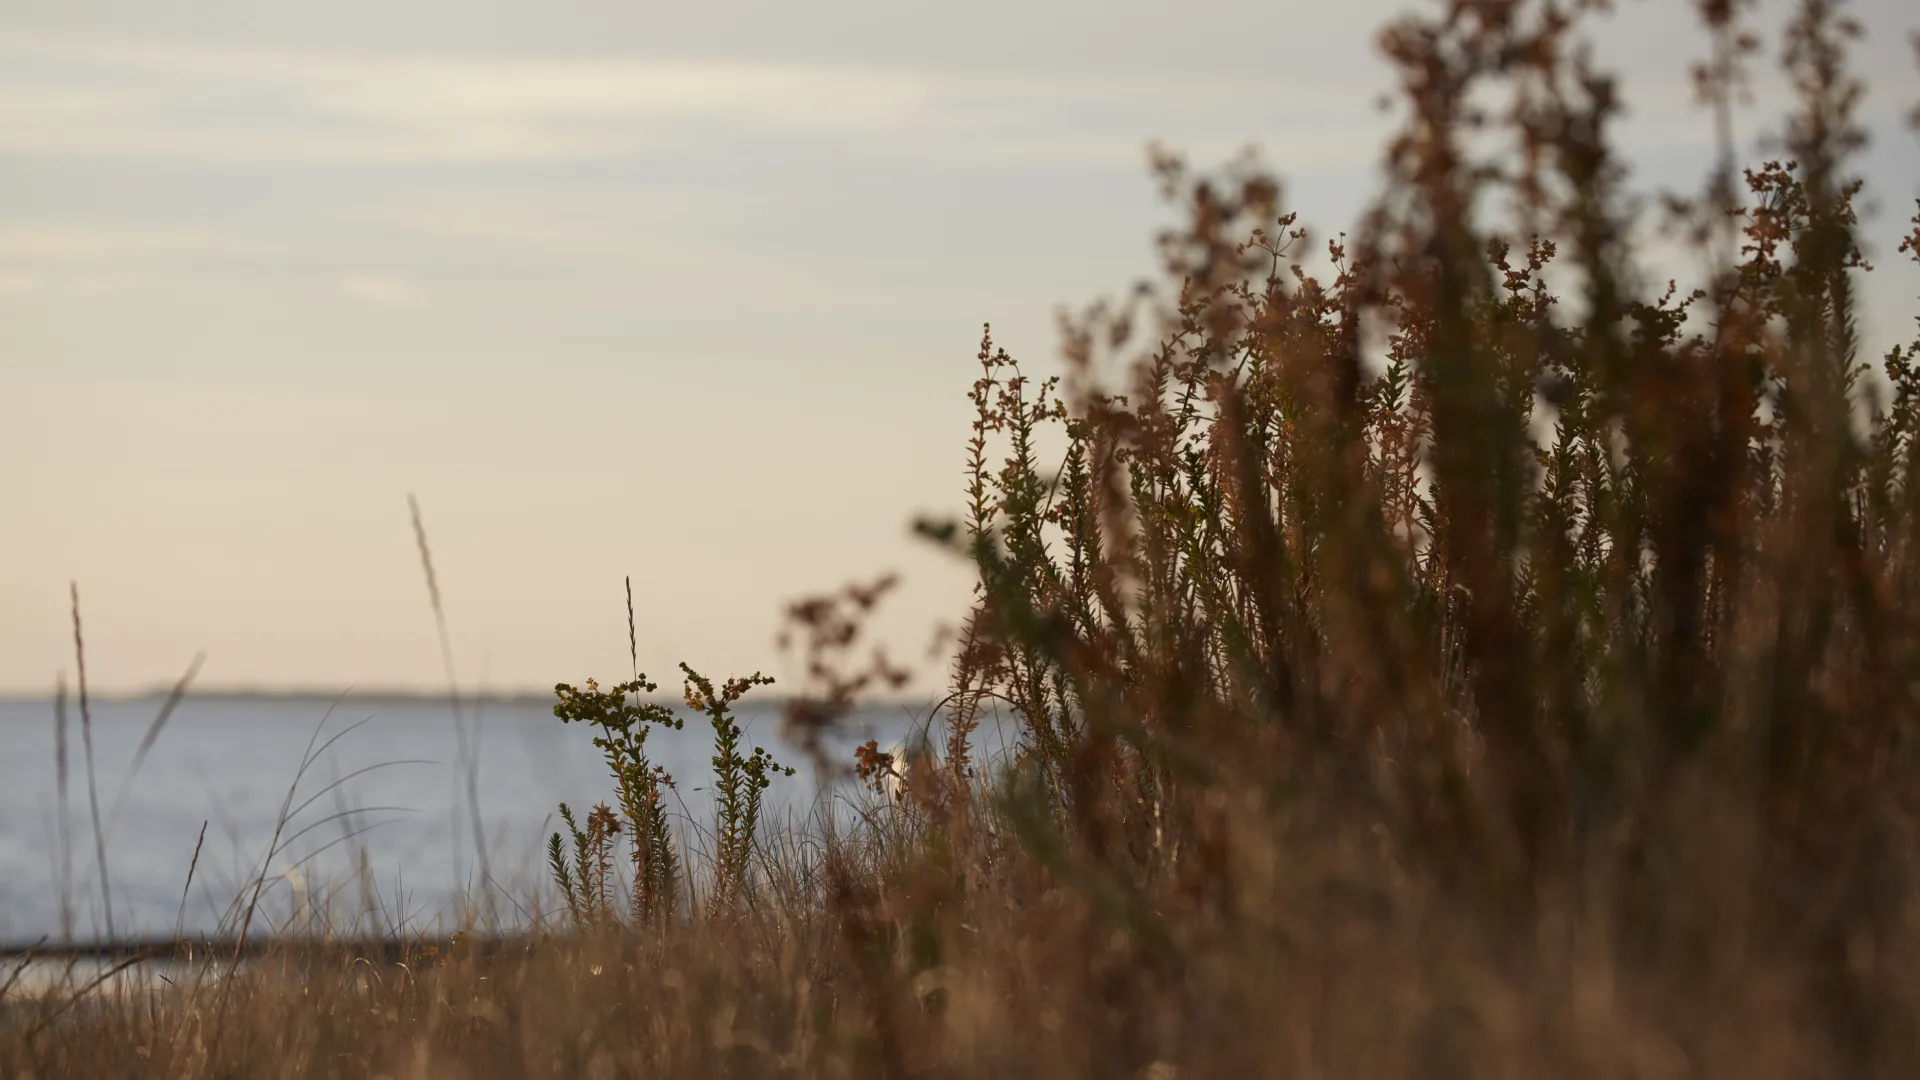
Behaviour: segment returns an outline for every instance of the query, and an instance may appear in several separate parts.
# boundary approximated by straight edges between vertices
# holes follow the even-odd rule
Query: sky
[[[1389,77],[1372,39],[1407,3],[979,1],[961,6],[851,0],[644,5],[610,0],[137,0],[0,0],[0,694],[43,694],[73,663],[67,589],[79,585],[95,691],[136,691],[171,681],[204,650],[203,687],[431,689],[444,679],[406,502],[422,505],[462,684],[509,692],[624,674],[630,662],[623,580],[632,577],[639,665],[666,685],[680,659],[713,673],[798,671],[774,644],[785,602],[891,569],[905,578],[879,627],[895,654],[925,665],[935,628],[964,612],[966,569],[908,535],[913,516],[957,511],[969,384],[982,326],[1037,371],[1056,364],[1055,311],[1118,292],[1155,269],[1150,237],[1168,218],[1145,164],[1150,140],[1214,166],[1251,143],[1286,180],[1289,204],[1324,235],[1348,225],[1375,191]],[[1880,208],[1864,225],[1878,269],[1863,285],[1869,354],[1910,336],[1920,280],[1891,250],[1920,186],[1920,143],[1898,120],[1920,97],[1908,36],[1920,19],[1903,0],[1854,3],[1870,33],[1857,49],[1873,143],[1860,165]],[[1621,73],[1629,112],[1621,136],[1640,184],[1690,189],[1704,176],[1711,145],[1685,76],[1705,45],[1677,0],[1629,0],[1595,33],[1600,59]],[[1784,88],[1768,76],[1739,120],[1743,145],[1772,128]]]

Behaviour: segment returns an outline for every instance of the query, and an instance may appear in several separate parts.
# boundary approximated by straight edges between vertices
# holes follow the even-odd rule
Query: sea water
[[[457,713],[448,699],[188,696],[171,716],[135,774],[130,768],[161,707],[159,698],[91,702],[94,792],[90,799],[81,711],[71,699],[66,710],[67,789],[64,815],[60,807],[54,702],[0,700],[0,946],[108,936],[100,872],[104,864],[115,939],[229,932],[234,901],[262,883],[257,926],[298,931],[323,924],[373,933],[432,932],[481,915],[509,926],[533,918],[545,887],[544,846],[563,801],[582,816],[597,801],[613,802],[612,783],[588,727],[558,722],[548,701],[525,699],[463,701]],[[712,732],[703,718],[680,707],[685,730],[653,729],[646,749],[675,779],[668,801],[684,845],[698,847],[712,828]],[[848,784],[825,784],[807,755],[781,740],[779,703],[746,701],[737,706],[745,747],[764,746],[799,774],[777,778],[766,796],[769,819],[802,820],[855,797]],[[834,760],[845,763],[858,742],[897,743],[917,725],[913,709],[892,705],[856,712],[825,746]],[[97,800],[105,857],[96,850],[93,801]],[[473,841],[476,815],[485,843]]]

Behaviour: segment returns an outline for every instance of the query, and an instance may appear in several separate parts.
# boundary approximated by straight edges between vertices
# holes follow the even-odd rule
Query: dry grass
[[[1721,170],[1673,222],[1719,270],[1692,292],[1642,291],[1621,171],[1608,142],[1612,87],[1569,57],[1576,19],[1543,4],[1458,1],[1386,33],[1407,121],[1387,153],[1389,190],[1321,280],[1293,266],[1310,241],[1257,170],[1197,179],[1162,163],[1189,225],[1163,238],[1170,289],[1089,313],[1068,331],[1069,378],[1039,383],[983,342],[964,519],[923,528],[979,568],[977,603],[955,658],[941,754],[901,760],[867,746],[857,771],[888,788],[850,825],[767,831],[745,812],[749,783],[708,861],[659,841],[643,710],[563,687],[562,707],[599,727],[621,791],[571,865],[601,896],[542,933],[388,963],[290,944],[241,965],[206,963],[165,988],[24,1000],[0,1018],[0,1075],[444,1077],[706,1075],[1888,1077],[1920,1075],[1919,967],[1920,369],[1899,349],[1871,377],[1854,341],[1854,95],[1837,4],[1805,0],[1782,55],[1801,102],[1783,128],[1791,163]],[[793,607],[810,681],[788,717],[802,747],[893,668],[861,653],[860,626],[885,582]],[[1713,46],[1699,88],[1722,112],[1750,55],[1735,4],[1699,3]],[[1011,759],[983,761],[971,736],[989,705],[1017,715],[1024,738]],[[1123,397],[1095,377],[1114,356],[1129,361]],[[703,709],[734,694],[688,683]],[[675,865],[702,889],[663,888]]]

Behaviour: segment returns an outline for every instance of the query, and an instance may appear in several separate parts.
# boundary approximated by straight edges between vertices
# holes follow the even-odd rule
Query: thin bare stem
[[[409,493],[408,500],[411,519],[436,626],[456,735],[457,748],[462,764],[471,833],[478,867],[482,894],[485,898],[490,925],[498,925],[488,884],[492,879],[485,835],[478,800],[478,753],[469,737],[455,670],[454,658],[440,590],[418,501]]]
[[[77,582],[70,582],[71,613],[77,669],[79,701],[81,711],[83,744],[87,774],[88,793],[96,850],[96,859],[100,882],[106,935],[109,940],[116,938],[105,847],[105,836],[98,799],[83,634],[77,586]]]

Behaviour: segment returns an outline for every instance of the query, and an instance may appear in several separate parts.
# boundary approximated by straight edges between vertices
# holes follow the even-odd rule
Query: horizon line
[[[239,685],[189,689],[181,700],[324,702],[341,701],[381,701],[415,703],[448,703],[451,696],[446,689],[394,686],[354,687],[319,687],[305,686],[271,687]],[[460,692],[461,702],[542,703],[554,701],[553,689],[507,688],[477,692]],[[165,701],[174,691],[173,685],[156,684],[144,688],[89,692],[89,700],[98,703],[127,703]],[[53,689],[0,688],[0,704],[45,704],[54,701]],[[860,710],[893,706],[910,706],[919,702],[919,697],[876,698],[855,705]],[[749,694],[742,700],[763,703],[793,701],[795,694]],[[679,695],[658,692],[640,700],[679,702]],[[925,696],[929,705],[943,695],[931,693]]]

